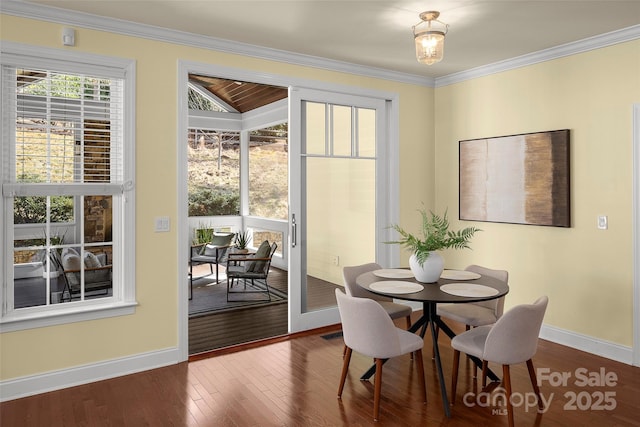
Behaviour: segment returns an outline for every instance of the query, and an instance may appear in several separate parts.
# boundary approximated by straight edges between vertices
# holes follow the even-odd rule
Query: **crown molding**
[[[10,15],[26,18],[44,20],[50,22],[142,38],[245,56],[297,65],[353,74],[361,76],[376,78],[430,87],[434,87],[435,79],[432,78],[345,62],[269,48],[228,40],[143,24],[112,18],[103,17],[91,14],[66,10],[54,7],[39,5],[12,0],[2,1],[0,12]]]
[[[111,18],[12,0],[2,1],[0,12],[10,15],[53,22],[154,40],[274,61],[300,66],[304,66],[356,75],[436,88],[535,64],[640,38],[640,25],[630,27],[558,46],[437,78],[433,78],[388,70],[308,55],[300,54],[217,38]]]
[[[633,26],[589,38],[561,45],[543,50],[486,65],[434,79],[436,88],[502,72],[560,58],[633,40],[640,38],[640,25]]]

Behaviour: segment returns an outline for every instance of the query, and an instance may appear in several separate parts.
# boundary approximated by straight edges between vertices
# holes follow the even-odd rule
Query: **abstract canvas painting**
[[[569,129],[516,135],[459,141],[459,218],[466,220],[564,227],[571,227],[570,214]]]

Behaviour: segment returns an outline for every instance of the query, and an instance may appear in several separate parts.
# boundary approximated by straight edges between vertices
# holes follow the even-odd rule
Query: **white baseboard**
[[[69,368],[45,373],[7,380],[0,382],[0,402],[11,400],[51,391],[121,376],[178,363],[181,362],[179,349],[176,347],[97,363]]]
[[[633,351],[631,347],[625,346],[573,332],[547,325],[543,325],[540,334],[540,338],[559,344],[627,364],[633,365]]]
[[[180,350],[176,347],[112,360],[29,376],[7,380],[0,382],[0,402],[16,399],[42,393],[89,383],[179,363],[181,362]],[[631,365],[633,360],[633,352],[631,348],[551,326],[543,325],[540,334],[540,338],[603,357]]]

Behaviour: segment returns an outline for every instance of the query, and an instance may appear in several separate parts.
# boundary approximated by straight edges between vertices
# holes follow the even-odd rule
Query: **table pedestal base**
[[[420,329],[420,336],[424,338],[427,326],[430,329],[432,338],[434,354],[443,404],[444,411],[447,417],[451,417],[448,398],[445,383],[437,340],[436,325],[442,330],[452,339],[456,335],[437,314],[437,304],[433,302],[423,302],[423,314],[419,320],[410,327],[409,332],[415,333]],[[367,380],[376,372],[376,366],[374,365],[359,378],[362,380]],[[487,374],[492,381],[499,381],[498,376],[489,369]],[[474,356],[469,356],[478,367],[482,369],[482,361]]]

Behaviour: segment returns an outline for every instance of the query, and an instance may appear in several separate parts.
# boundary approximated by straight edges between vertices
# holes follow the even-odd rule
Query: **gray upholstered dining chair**
[[[355,297],[372,299],[382,306],[391,319],[406,318],[407,329],[411,328],[411,318],[412,308],[405,304],[393,303],[393,299],[375,294],[357,285],[356,280],[358,276],[367,272],[381,269],[382,267],[375,262],[356,266],[348,266],[343,268],[343,275],[344,283],[347,295]]]
[[[471,327],[475,327],[493,324],[502,316],[504,307],[504,297],[492,300],[461,304],[437,304],[437,314],[442,317],[459,322],[466,325],[467,331]],[[502,281],[508,284],[508,272],[505,270],[496,270],[476,265],[469,265],[465,270],[492,277]]]
[[[513,408],[511,401],[510,365],[526,362],[531,382],[538,401],[538,406],[541,411],[543,407],[532,359],[537,350],[538,338],[548,301],[548,297],[542,296],[532,304],[525,304],[514,307],[502,316],[495,324],[477,327],[458,335],[452,339],[451,345],[454,350],[451,396],[450,403],[454,405],[456,392],[460,352],[482,359],[482,383],[484,388],[486,381],[486,375],[489,362],[502,364],[503,370],[503,383],[506,393],[506,398],[509,423],[510,427],[514,426]]]
[[[374,358],[376,369],[374,384],[374,404],[373,417],[376,422],[379,417],[383,364],[385,360],[409,353],[414,353],[414,358],[418,373],[422,400],[426,403],[426,391],[422,353],[423,341],[421,337],[410,332],[397,328],[385,310],[376,302],[368,298],[357,298],[344,294],[339,288],[335,292],[341,319],[344,341],[347,348],[344,358],[337,398],[341,398],[350,362],[352,351]]]

